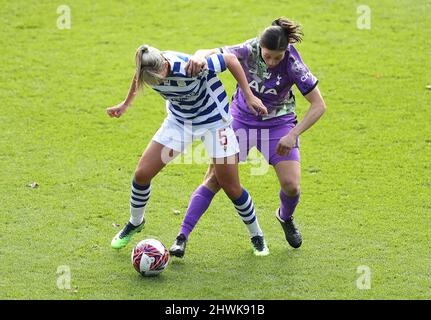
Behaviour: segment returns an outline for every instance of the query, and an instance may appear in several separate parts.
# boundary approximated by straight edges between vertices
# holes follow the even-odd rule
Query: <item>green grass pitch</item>
[[[431,41],[431,4],[429,0],[309,1],[77,1],[66,2],[71,11],[71,29],[57,29],[59,1],[5,1],[1,2],[0,117],[0,299],[431,299],[431,91],[426,88],[431,82]],[[258,216],[271,250],[269,257],[253,257],[245,228],[225,195],[219,193],[191,236],[185,260],[173,260],[161,276],[149,279],[139,276],[130,265],[130,250],[139,239],[155,237],[170,247],[179,228],[190,196],[206,171],[206,165],[171,165],[153,181],[153,193],[146,213],[147,227],[125,250],[117,252],[110,248],[111,238],[127,220],[131,177],[140,155],[163,120],[165,113],[163,100],[151,91],[140,97],[121,119],[109,119],[104,108],[118,103],[125,97],[134,68],[134,50],[144,42],[159,48],[192,53],[198,49],[238,43],[255,36],[281,14],[303,24],[306,39],[297,47],[305,61],[318,78],[328,109],[323,118],[301,138],[302,174],[302,198],[295,215],[305,241],[299,251],[288,247],[274,213],[278,205],[278,183],[273,169],[263,176],[249,175],[254,161],[241,166],[241,179],[254,198]],[[357,29],[358,5],[367,4],[371,10],[370,30]],[[62,265],[70,269],[70,289],[58,287]],[[370,288],[357,287],[362,277],[361,265],[370,269]],[[221,77],[230,96],[234,92],[235,81],[227,72]],[[308,108],[305,99],[297,94],[297,110],[300,119]],[[38,182],[39,188],[28,187],[33,182]]]

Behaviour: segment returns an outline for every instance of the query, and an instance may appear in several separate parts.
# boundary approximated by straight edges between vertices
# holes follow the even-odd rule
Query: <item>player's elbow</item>
[[[322,101],[319,107],[322,113],[322,114],[326,112],[327,108],[325,103],[326,102]]]
[[[322,99],[321,101],[319,101],[313,104],[315,110],[317,110],[322,116],[325,113],[327,108],[325,103]]]
[[[223,57],[228,68],[238,61],[235,55],[234,54],[226,53],[222,55],[224,56]]]

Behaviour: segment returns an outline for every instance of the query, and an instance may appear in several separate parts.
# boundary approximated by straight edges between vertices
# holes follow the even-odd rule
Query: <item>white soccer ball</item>
[[[168,251],[164,245],[158,240],[154,239],[146,239],[139,242],[133,249],[131,255],[132,264],[137,272],[144,276],[154,276],[159,274],[167,267],[169,260],[169,255]]]

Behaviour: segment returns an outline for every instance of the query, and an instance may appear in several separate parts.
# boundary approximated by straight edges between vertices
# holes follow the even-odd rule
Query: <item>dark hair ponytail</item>
[[[299,24],[284,17],[280,17],[272,22],[271,26],[265,29],[262,33],[260,37],[260,46],[270,50],[286,50],[289,43],[294,43],[302,41],[303,33]]]

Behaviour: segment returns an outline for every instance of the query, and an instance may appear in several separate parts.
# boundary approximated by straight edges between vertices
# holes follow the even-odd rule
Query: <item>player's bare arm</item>
[[[291,149],[295,147],[297,140],[298,136],[307,130],[317,122],[326,111],[326,105],[320,92],[319,88],[317,86],[309,93],[305,97],[310,103],[309,109],[304,117],[300,123],[285,136],[281,138],[277,146],[277,153],[282,156],[288,155]]]
[[[119,117],[124,113],[125,113],[128,108],[132,103],[137,93],[137,74],[135,73],[132,80],[126,99],[120,103],[112,107],[106,109],[107,113],[110,117],[120,118]]]
[[[264,105],[260,99],[255,96],[252,92],[250,88],[243,69],[236,56],[232,54],[224,54],[223,56],[225,60],[227,67],[237,81],[238,84],[244,93],[246,100],[248,106],[252,113],[256,115],[261,114],[259,115],[264,115],[268,114],[267,108]]]

